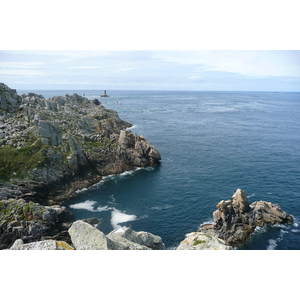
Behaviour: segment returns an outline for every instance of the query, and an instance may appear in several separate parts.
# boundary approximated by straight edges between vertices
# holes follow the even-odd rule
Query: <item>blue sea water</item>
[[[81,91],[33,91],[47,98],[56,95],[71,94],[75,92],[91,99],[97,98],[108,108],[116,110],[121,118],[134,124],[132,131],[144,136],[160,151],[162,158],[161,165],[107,177],[90,189],[79,191],[76,197],[71,199],[66,205],[78,219],[95,217],[103,220],[98,228],[106,234],[119,226],[128,226],[137,231],[146,231],[161,236],[168,249],[175,249],[184,238],[185,234],[197,230],[201,224],[212,221],[212,215],[219,201],[229,199],[238,187],[246,192],[250,203],[263,200],[278,204],[287,212],[293,216],[295,221],[293,225],[266,226],[255,231],[250,240],[239,249],[279,250],[300,248],[300,93],[243,92],[151,91],[108,91],[110,98],[99,98],[103,91]]]

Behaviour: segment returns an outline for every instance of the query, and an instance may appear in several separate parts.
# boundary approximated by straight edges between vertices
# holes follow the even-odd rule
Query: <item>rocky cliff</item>
[[[159,152],[143,137],[135,134],[125,129],[133,125],[120,119],[116,111],[107,109],[96,99],[91,101],[77,94],[53,97],[47,100],[43,96],[31,93],[21,96],[4,84],[0,84],[0,199],[19,198],[47,205],[60,204],[66,199],[75,194],[76,190],[90,186],[100,180],[103,175],[119,173],[139,167],[145,167],[159,163],[161,158]]]

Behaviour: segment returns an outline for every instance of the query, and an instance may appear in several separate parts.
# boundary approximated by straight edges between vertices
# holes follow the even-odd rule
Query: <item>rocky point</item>
[[[116,111],[105,108],[98,99],[90,100],[77,94],[53,97],[46,100],[42,95],[31,93],[18,95],[17,91],[0,82],[0,249],[8,248],[18,239],[18,247],[31,249],[40,248],[60,248],[57,243],[42,243],[38,245],[25,246],[30,243],[55,238],[65,242],[71,242],[68,230],[75,218],[60,205],[75,194],[77,190],[91,186],[100,181],[102,177],[111,174],[116,174],[139,167],[146,167],[158,164],[161,159],[160,153],[143,137],[126,130],[133,125],[120,119]]]

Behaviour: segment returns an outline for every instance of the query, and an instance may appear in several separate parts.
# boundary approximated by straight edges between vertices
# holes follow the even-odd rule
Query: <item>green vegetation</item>
[[[50,146],[39,144],[32,146],[27,146],[19,149],[9,146],[4,146],[0,148],[0,181],[7,181],[13,178],[24,178],[28,173],[30,171],[38,167],[42,167],[47,163],[48,159],[47,160],[46,149]]]
[[[41,219],[44,211],[43,207],[39,205],[34,204],[33,202],[29,202],[29,203],[21,199],[21,200],[8,201],[4,200],[5,201],[0,201],[0,223],[5,221],[9,222],[18,221],[30,221],[36,218]]]
[[[206,243],[206,241],[200,240],[196,240],[193,244],[193,246],[195,246],[199,244]]]
[[[82,145],[82,148],[84,148],[89,151],[96,152],[103,149],[109,149],[112,147],[116,147],[117,145],[117,143],[113,142],[111,139],[107,138],[102,138],[101,141],[92,141],[94,142],[89,141],[84,143],[84,145]]]

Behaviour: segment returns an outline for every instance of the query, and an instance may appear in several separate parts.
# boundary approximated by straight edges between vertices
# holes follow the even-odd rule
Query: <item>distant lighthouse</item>
[[[100,95],[100,97],[110,97],[106,94],[106,90],[104,90],[104,94]]]

